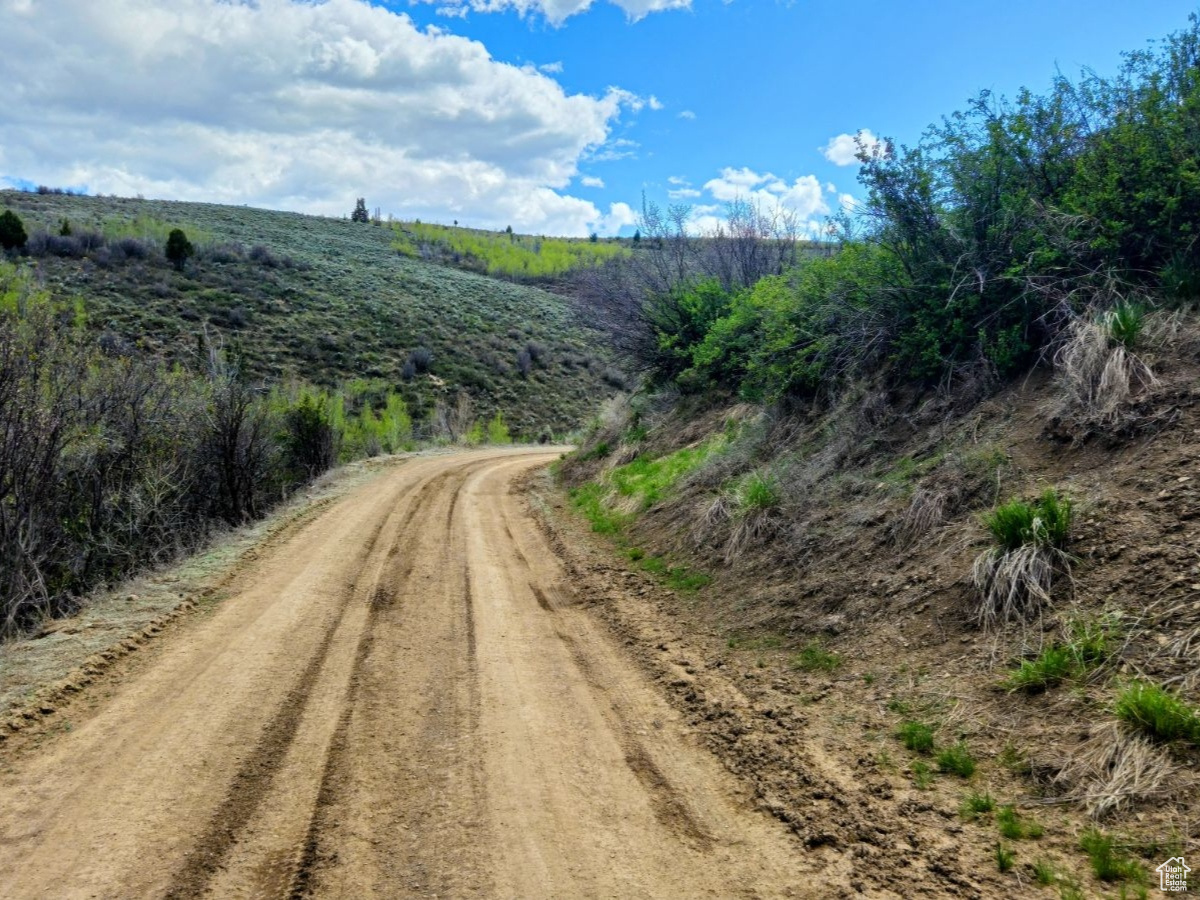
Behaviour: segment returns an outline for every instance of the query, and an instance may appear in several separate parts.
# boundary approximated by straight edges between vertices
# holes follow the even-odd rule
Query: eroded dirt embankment
[[[651,608],[639,612],[638,629],[617,635],[595,610],[594,584],[563,556],[563,541],[538,528],[516,483],[555,455],[543,450],[490,450],[412,460],[387,470],[270,542],[232,578],[222,603],[175,623],[130,665],[112,667],[38,728],[27,729],[0,749],[0,878],[5,897],[468,896],[522,897],[833,896],[852,891],[839,850],[808,850],[792,831],[757,807],[750,789],[703,746],[713,737],[635,661]]]

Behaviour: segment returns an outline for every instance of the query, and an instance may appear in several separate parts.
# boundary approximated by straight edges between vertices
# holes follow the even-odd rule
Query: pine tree
[[[25,247],[28,237],[23,224],[19,217],[10,210],[5,210],[0,216],[0,248],[6,250],[21,249]]]
[[[176,228],[169,233],[165,249],[165,254],[167,258],[177,269],[182,270],[187,259],[194,255],[194,247],[181,229]]]
[[[370,219],[365,202],[365,198],[358,198],[356,202],[356,207],[351,216],[351,221],[363,223],[368,223]]]

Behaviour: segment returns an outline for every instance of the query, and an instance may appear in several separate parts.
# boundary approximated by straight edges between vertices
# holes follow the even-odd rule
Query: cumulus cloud
[[[85,184],[94,192],[248,204],[342,216],[359,196],[391,213],[434,219],[454,218],[483,227],[513,226],[542,233],[583,234],[615,215],[561,192],[575,176],[582,157],[627,152],[625,142],[609,142],[610,129],[623,112],[644,102],[619,88],[600,96],[569,94],[545,72],[495,61],[481,43],[434,29],[421,30],[407,17],[360,0],[177,0],[169,5],[152,0],[58,0],[54,3],[0,0],[0,82],[9,85],[1,112],[0,174],[48,184]]]
[[[820,148],[822,153],[827,160],[839,166],[850,166],[858,163],[857,155],[859,150],[858,143],[861,141],[865,149],[870,153],[876,152],[883,144],[869,129],[863,129],[855,134],[844,133],[831,138],[824,148]]]
[[[412,0],[410,1],[437,5],[439,14],[462,18],[469,11],[486,13],[514,11],[523,17],[532,14],[541,15],[553,25],[559,25],[569,17],[585,12],[594,5],[595,0]],[[691,0],[607,0],[612,4],[622,9],[630,21],[637,21],[654,12],[691,8]]]
[[[623,226],[631,226],[637,223],[638,217],[630,205],[624,202],[618,202],[610,204],[609,212],[596,222],[596,230],[615,235]]]
[[[704,183],[704,189],[712,198],[725,204],[739,202],[751,204],[767,215],[785,214],[795,219],[806,233],[813,234],[820,226],[819,217],[828,215],[830,210],[822,184],[814,175],[799,176],[790,183],[770,173],[759,173],[747,167],[738,168],[728,167],[721,171],[720,176]],[[697,232],[711,231],[720,220],[718,204],[694,207],[692,225]]]
[[[580,180],[580,184],[585,187],[601,189],[605,187],[605,183],[601,178],[593,176],[583,176]]]
[[[696,120],[696,115],[694,111],[688,110],[683,110],[678,114],[678,118],[686,120]]]

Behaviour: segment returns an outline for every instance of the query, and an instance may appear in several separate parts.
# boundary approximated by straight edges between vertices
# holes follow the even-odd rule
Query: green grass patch
[[[965,779],[972,777],[976,770],[976,762],[965,743],[960,740],[953,745],[945,748],[938,752],[935,759],[938,770],[945,774],[952,774]]]
[[[1133,350],[1143,329],[1145,314],[1145,308],[1139,304],[1120,302],[1102,317],[1102,323],[1108,333],[1110,340],[1123,346],[1128,350]]]
[[[934,729],[926,723],[915,721],[905,721],[898,727],[897,736],[908,750],[920,753],[930,753],[934,747]]]
[[[1008,805],[998,808],[996,814],[996,823],[1002,837],[1011,840],[1039,839],[1044,832],[1043,827],[1035,821],[1022,818],[1013,806]]]
[[[778,480],[773,474],[756,471],[750,474],[742,483],[737,495],[739,513],[743,515],[778,508],[782,498]]]
[[[994,852],[994,857],[997,864],[998,871],[1005,873],[1009,871],[1013,868],[1015,861],[1015,852],[1005,847],[1001,843],[997,843]]]
[[[1136,883],[1145,882],[1145,873],[1141,865],[1118,846],[1114,837],[1094,828],[1089,828],[1081,835],[1080,846],[1087,855],[1094,873],[1102,881],[1111,883],[1129,881]]]
[[[1057,879],[1057,873],[1055,868],[1051,862],[1041,859],[1034,861],[1033,872],[1035,880],[1040,886],[1049,886],[1054,884]]]
[[[791,666],[795,669],[808,672],[820,671],[829,672],[834,671],[842,665],[842,659],[839,654],[826,650],[819,640],[811,640],[791,659]]]
[[[914,761],[911,767],[911,771],[913,778],[914,786],[921,790],[926,790],[932,785],[934,777],[933,771],[925,761],[919,759]]]
[[[1048,489],[1035,501],[1012,500],[998,506],[983,516],[983,523],[999,546],[1005,550],[1015,550],[1029,544],[1060,548],[1066,544],[1071,525],[1073,513],[1071,501],[1061,497],[1052,489]]]
[[[1067,640],[1049,645],[1034,659],[1022,661],[1002,684],[1005,688],[1032,693],[1041,692],[1072,678],[1082,676],[1106,662],[1112,651],[1114,626],[1111,620],[1098,619],[1090,621],[1075,621],[1069,626]]]
[[[573,507],[584,515],[592,525],[592,530],[596,533],[608,535],[619,535],[629,523],[631,516],[610,510],[604,502],[605,488],[598,483],[588,483],[570,491],[569,496]]]
[[[1166,742],[1183,740],[1200,747],[1200,716],[1195,708],[1179,697],[1158,685],[1146,682],[1134,682],[1126,687],[1118,697],[1115,707],[1116,715],[1127,724],[1156,740]]]
[[[678,480],[704,463],[715,449],[715,441],[697,447],[684,449],[659,457],[640,456],[632,462],[614,469],[608,476],[620,496],[637,498],[642,509],[648,508],[663,499]]]
[[[995,808],[995,802],[989,793],[972,792],[966,796],[960,805],[960,817],[967,821],[974,821],[984,814],[992,812]]]

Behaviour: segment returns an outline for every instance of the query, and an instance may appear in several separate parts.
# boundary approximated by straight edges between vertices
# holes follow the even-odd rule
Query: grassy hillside
[[[249,373],[273,380],[296,376],[327,386],[355,378],[378,379],[403,393],[417,418],[439,398],[452,404],[461,389],[470,393],[481,416],[500,409],[517,436],[534,437],[545,428],[558,433],[574,426],[622,380],[604,352],[604,341],[576,324],[566,300],[549,293],[407,258],[395,250],[396,233],[390,228],[342,220],[219,205],[0,191],[0,206],[18,213],[30,234],[36,267],[46,288],[59,299],[82,298],[91,324],[111,342],[130,341],[169,356],[190,354],[203,330],[238,356]],[[181,271],[172,267],[161,253],[168,231],[181,227],[198,250]],[[63,220],[72,234],[60,239]]]

